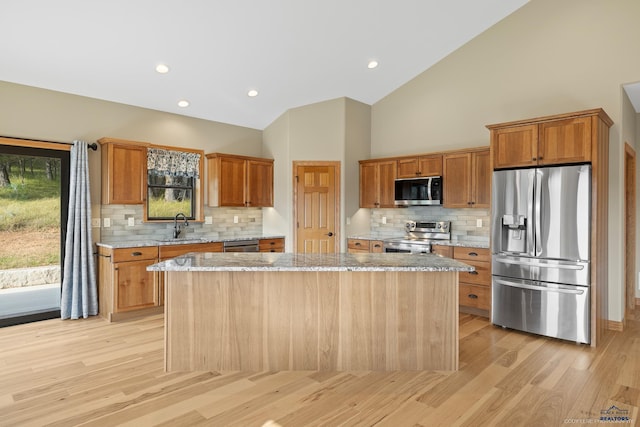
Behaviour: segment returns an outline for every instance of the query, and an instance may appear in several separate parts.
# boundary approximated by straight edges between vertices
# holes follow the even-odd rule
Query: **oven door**
[[[383,243],[384,252],[391,253],[426,253],[424,254],[431,253],[431,245],[427,243],[413,243],[401,242],[387,241]]]

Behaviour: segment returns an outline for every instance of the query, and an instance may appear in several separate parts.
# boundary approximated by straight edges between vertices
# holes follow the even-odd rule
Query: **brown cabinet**
[[[147,144],[110,138],[102,138],[98,141],[101,145],[102,179],[102,204],[144,204],[146,197],[147,167]]]
[[[101,315],[110,320],[115,320],[114,315],[158,306],[160,299],[157,273],[145,270],[150,265],[158,262],[158,246],[151,247],[138,247],[113,249],[101,247],[98,248],[99,258],[98,262],[99,276],[99,308]]]
[[[380,240],[358,239],[354,238],[349,238],[347,242],[348,253],[380,253],[384,252],[383,246],[383,242]]]
[[[472,265],[476,270],[472,272],[461,272],[459,278],[459,303],[461,310],[481,315],[488,316],[491,308],[491,265],[490,250],[486,248],[464,247],[453,247],[453,258],[467,264]]]
[[[427,177],[432,176],[441,176],[443,172],[443,160],[442,155],[427,155],[423,156],[402,158],[397,160],[397,177],[400,178]]]
[[[394,182],[396,178],[397,164],[395,160],[365,160],[360,162],[360,208],[386,208],[395,207]]]
[[[443,205],[447,208],[490,208],[491,176],[490,153],[489,149],[483,149],[447,154],[443,155]]]
[[[206,154],[208,169],[208,205],[214,207],[222,206],[237,207],[266,207],[273,206],[273,160],[258,158],[217,153]]]
[[[259,239],[259,252],[284,252],[285,244],[284,238],[274,238],[270,239]]]
[[[506,123],[486,126],[491,130],[491,147],[493,154],[493,169],[544,165],[582,163],[592,162],[594,142],[598,137],[594,134],[594,130],[598,128],[598,120],[610,126],[610,119],[600,110],[589,110],[589,111],[545,117],[531,120]]]

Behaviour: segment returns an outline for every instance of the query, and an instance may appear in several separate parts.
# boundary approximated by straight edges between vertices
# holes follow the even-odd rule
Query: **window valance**
[[[197,153],[169,150],[153,148],[147,148],[147,165],[148,173],[164,176],[178,176],[190,178],[199,178],[200,165],[201,155]]]

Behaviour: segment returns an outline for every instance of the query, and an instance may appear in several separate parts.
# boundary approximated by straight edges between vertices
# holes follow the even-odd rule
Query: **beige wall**
[[[346,224],[346,215],[351,215],[358,210],[358,199],[359,189],[357,169],[357,160],[368,157],[370,140],[370,106],[345,98],[338,98],[289,110],[264,130],[264,152],[273,155],[277,162],[274,175],[275,195],[274,209],[264,209],[263,228],[267,234],[277,233],[286,235],[286,251],[293,251],[293,177],[292,162],[297,161],[339,161],[341,165],[340,202],[340,248],[345,251],[346,237],[352,231]]]
[[[610,134],[610,197],[609,250],[610,320],[622,320],[623,247],[622,230],[622,172],[623,147],[621,139],[622,105],[621,84],[640,80],[640,55],[636,54],[640,37],[640,3],[636,0],[532,0],[527,4],[376,104],[372,108],[372,140],[371,153],[373,157],[484,145],[488,145],[487,124],[601,107],[609,114],[615,123]]]

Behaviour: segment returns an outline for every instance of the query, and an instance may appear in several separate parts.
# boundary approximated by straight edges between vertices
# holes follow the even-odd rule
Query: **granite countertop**
[[[280,235],[266,235],[262,236],[246,236],[231,238],[206,238],[208,237],[198,238],[157,239],[148,238],[135,241],[109,242],[111,243],[99,242],[95,244],[98,246],[113,249],[142,247],[159,246],[206,243],[223,242],[262,239],[268,239],[283,238],[286,236]]]
[[[190,253],[179,257],[148,266],[147,271],[402,271],[425,272],[465,272],[474,271],[474,267],[455,260],[431,254],[364,253],[358,254],[337,253],[333,254],[260,253]]]

